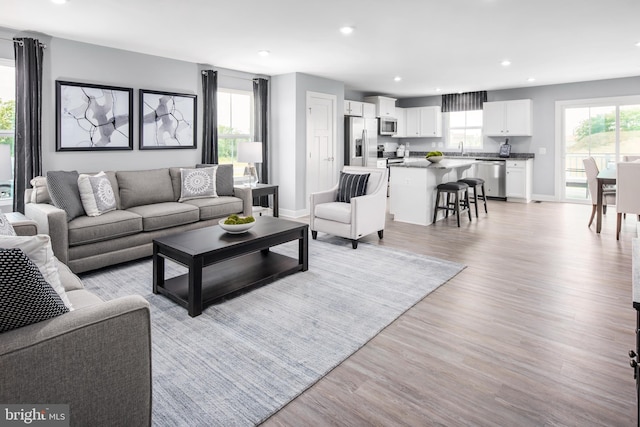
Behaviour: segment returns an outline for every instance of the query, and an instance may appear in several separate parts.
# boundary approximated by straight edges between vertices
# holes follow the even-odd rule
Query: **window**
[[[447,129],[446,138],[446,144],[447,148],[460,148],[460,142],[464,143],[464,149],[483,149],[482,126],[483,117],[482,110],[471,111],[449,112],[444,114],[445,120],[445,128]]]
[[[234,163],[234,176],[242,176],[246,165],[237,162],[237,151],[238,143],[252,141],[253,105],[253,93],[249,91],[245,91],[225,89],[219,89],[217,94],[218,136],[218,158],[220,164],[230,163]]]
[[[12,203],[13,197],[13,164],[14,142],[15,110],[15,68],[12,61],[4,61],[0,59],[0,145],[9,146],[8,150],[4,148],[0,149],[0,204],[8,204]]]
[[[567,101],[562,103],[562,143],[564,151],[563,172],[560,176],[563,180],[562,187],[564,192],[563,199],[572,201],[587,201],[590,196],[583,162],[584,158],[593,157],[600,170],[607,168],[614,167],[616,162],[623,160],[624,156],[640,156],[640,97],[631,96],[620,98],[604,98],[592,100]]]

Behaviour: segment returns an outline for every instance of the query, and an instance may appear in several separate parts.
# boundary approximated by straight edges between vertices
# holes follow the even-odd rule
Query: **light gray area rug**
[[[399,316],[463,269],[460,264],[363,243],[354,251],[349,241],[320,235],[320,240],[309,242],[309,270],[292,275],[207,308],[196,318],[189,317],[186,310],[163,296],[152,294],[152,261],[147,259],[82,275],[86,288],[106,300],[130,294],[141,294],[151,304],[153,384],[153,425],[159,426],[251,426],[263,421],[320,379],[371,339]],[[297,258],[297,242],[271,249]],[[185,271],[180,266],[167,262],[167,278]]]

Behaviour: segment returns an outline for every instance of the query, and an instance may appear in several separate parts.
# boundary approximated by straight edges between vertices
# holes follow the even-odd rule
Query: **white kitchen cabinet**
[[[396,99],[387,97],[379,96],[374,96],[370,97],[365,97],[365,102],[372,103],[376,105],[376,117],[390,117],[395,118],[395,107]]]
[[[429,107],[417,107],[405,109],[406,117],[406,137],[438,137],[442,136],[442,117],[440,107],[436,106]]]
[[[376,108],[375,104],[371,103],[363,103],[363,117],[368,118],[376,118]]]
[[[396,106],[395,117],[397,120],[397,126],[396,135],[393,135],[393,137],[398,138],[403,138],[407,136],[406,129],[406,109],[397,107]]]
[[[362,102],[346,100],[344,102],[344,115],[351,116],[355,116],[362,117],[363,115],[363,108],[364,106]]]
[[[506,160],[506,191],[507,201],[512,202],[522,202],[527,203],[531,201],[532,185],[532,159],[528,159],[524,160]]]
[[[489,136],[531,136],[532,132],[532,101],[528,99],[521,100],[486,102],[483,105],[483,134]]]
[[[441,111],[440,107],[436,106],[429,107],[420,107],[420,125],[421,135],[424,137],[438,137],[442,136],[442,118]]]

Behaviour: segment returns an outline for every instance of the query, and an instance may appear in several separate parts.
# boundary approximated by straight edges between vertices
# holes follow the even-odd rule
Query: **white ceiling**
[[[1,0],[0,26],[26,31],[35,31],[58,37],[266,75],[303,72],[344,82],[347,89],[394,96],[402,98],[437,94],[436,87],[446,93],[499,89],[640,75],[640,17],[640,0],[360,0],[227,0],[70,0],[66,5],[56,5],[47,0]],[[344,25],[355,26],[355,33],[345,37],[337,30]],[[270,50],[269,57],[258,56],[258,50]],[[513,63],[508,68],[499,64],[505,58]],[[397,74],[403,78],[399,83],[392,80]],[[535,77],[535,83],[527,82],[528,77]]]

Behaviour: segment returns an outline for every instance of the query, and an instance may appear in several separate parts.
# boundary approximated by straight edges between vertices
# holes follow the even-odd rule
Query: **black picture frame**
[[[177,149],[197,149],[197,95],[178,93],[139,89],[139,150]]]
[[[133,150],[133,89],[131,88],[56,80],[56,151],[98,151]]]

